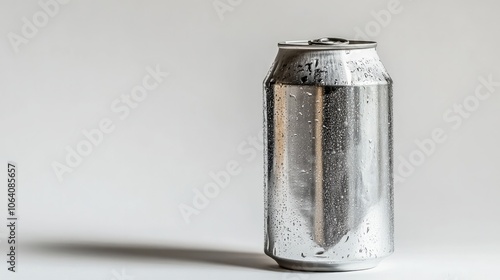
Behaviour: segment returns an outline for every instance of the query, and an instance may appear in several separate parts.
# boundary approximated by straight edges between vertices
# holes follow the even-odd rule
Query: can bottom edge
[[[323,262],[315,262],[305,261],[286,259],[279,258],[274,256],[270,256],[277,262],[279,266],[286,269],[302,271],[319,272],[343,272],[370,269],[376,267],[381,261],[381,259],[360,261],[353,262],[347,263]]]

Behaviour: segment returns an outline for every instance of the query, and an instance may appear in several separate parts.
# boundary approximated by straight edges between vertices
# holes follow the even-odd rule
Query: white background
[[[278,1],[91,1],[73,0],[63,5],[29,39],[23,35],[24,18],[33,23],[33,16],[43,10],[37,1],[3,0],[0,4],[0,116],[0,164],[0,180],[5,186],[0,193],[1,279],[16,279],[210,279],[328,279],[499,279],[494,267],[500,260],[500,212],[499,131],[500,85],[494,86],[489,97],[479,100],[473,96],[481,77],[500,83],[499,3],[495,1]],[[373,270],[340,274],[293,273],[278,268],[272,260],[263,255],[263,165],[261,151],[249,145],[249,137],[256,138],[262,126],[262,82],[276,54],[278,41],[315,38],[325,36],[355,38],[357,27],[378,43],[377,51],[394,81],[394,121],[396,175],[401,175],[404,181],[395,184],[396,253]],[[18,273],[8,272],[6,262],[6,161],[14,161],[19,165],[18,208]],[[103,118],[110,118],[115,127],[71,173],[65,173],[60,183],[52,166],[53,162],[65,163],[66,146],[74,148],[85,139],[81,131],[95,129]],[[209,173],[222,171],[231,160],[237,162],[241,170],[220,193],[186,223],[179,211],[179,204],[192,205],[194,193],[212,180]],[[112,103],[142,83],[148,68],[158,66],[168,77],[122,120],[111,108]],[[402,162],[421,152],[415,141],[430,138],[435,129],[442,130],[447,139],[435,147],[412,172],[399,172]],[[461,116],[451,110],[465,100],[470,111]],[[19,45],[11,44],[12,32],[26,39]],[[257,153],[256,157],[237,151],[240,145]]]

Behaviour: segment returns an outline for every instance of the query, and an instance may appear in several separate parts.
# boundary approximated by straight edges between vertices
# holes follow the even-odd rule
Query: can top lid
[[[310,40],[286,41],[278,43],[278,47],[282,49],[296,49],[319,50],[342,50],[359,49],[372,48],[376,47],[377,43],[373,41],[366,41],[348,40],[340,38],[324,37],[318,39]]]

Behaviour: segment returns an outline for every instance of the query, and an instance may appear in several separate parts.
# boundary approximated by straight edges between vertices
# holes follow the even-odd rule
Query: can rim
[[[285,41],[277,43],[280,49],[294,49],[317,50],[345,50],[358,49],[375,48],[378,44],[374,41],[347,40],[342,38],[326,37],[321,38],[312,40],[307,40]]]

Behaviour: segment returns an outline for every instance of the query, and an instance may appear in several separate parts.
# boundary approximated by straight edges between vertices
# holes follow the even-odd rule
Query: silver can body
[[[373,42],[360,42],[328,46],[323,44],[315,45],[310,41],[306,44],[282,43],[275,60],[264,82],[265,190],[265,253],[276,260],[280,266],[291,269],[315,271],[342,271],[364,269],[376,266],[380,260],[393,252],[393,160],[392,109],[392,81],[379,59]]]

